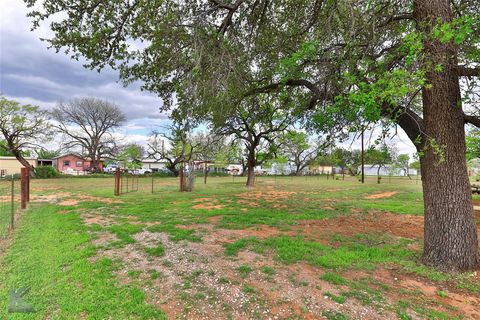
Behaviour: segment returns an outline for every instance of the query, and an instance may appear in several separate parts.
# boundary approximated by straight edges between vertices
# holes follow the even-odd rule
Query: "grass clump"
[[[110,228],[110,232],[114,233],[119,240],[115,244],[115,245],[120,246],[128,244],[132,244],[136,242],[135,241],[132,236],[134,234],[138,233],[142,231],[142,227],[138,225],[136,225],[125,223],[127,224],[115,225],[111,226]]]
[[[241,250],[245,249],[249,245],[254,243],[258,243],[258,240],[254,237],[248,237],[246,238],[242,238],[232,243],[228,243],[224,244],[225,252],[226,256],[236,256]]]
[[[160,257],[165,255],[165,249],[162,243],[160,241],[155,247],[151,248],[147,247],[144,249],[146,253],[150,255],[151,256]]]
[[[261,272],[262,272],[266,275],[271,277],[275,275],[276,274],[275,270],[271,267],[267,266],[263,266],[260,268]]]
[[[330,283],[337,285],[346,285],[347,283],[347,281],[340,275],[336,273],[330,272],[326,272],[319,278]]]
[[[245,278],[254,270],[249,266],[244,264],[245,265],[240,265],[236,270],[239,272],[240,276],[240,277]]]
[[[246,285],[243,288],[243,292],[249,294],[256,293],[257,291],[254,287]]]
[[[335,302],[341,304],[345,303],[347,299],[347,296],[343,295],[344,294],[339,295],[335,295],[335,294],[329,292],[325,292],[324,295],[328,297]]]
[[[322,313],[322,317],[323,316],[329,320],[348,320],[349,318],[345,315],[340,312],[328,311],[323,311]]]

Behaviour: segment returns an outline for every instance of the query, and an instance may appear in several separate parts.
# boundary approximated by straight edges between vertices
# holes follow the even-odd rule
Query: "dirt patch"
[[[276,261],[271,254],[261,255],[248,251],[242,251],[234,258],[225,258],[223,244],[218,240],[224,237],[217,230],[203,238],[202,243],[182,242],[172,242],[166,234],[160,233],[141,232],[135,235],[136,244],[101,252],[106,256],[123,261],[117,275],[121,283],[130,283],[129,271],[136,270],[141,271],[140,279],[147,282],[153,272],[159,276],[149,285],[145,284],[144,288],[148,302],[161,308],[172,319],[249,319],[253,318],[272,319],[302,318],[307,319],[321,319],[321,313],[326,310],[339,311],[349,315],[354,319],[395,319],[395,315],[388,310],[379,314],[375,306],[363,306],[353,298],[341,305],[328,298],[324,293],[329,292],[339,294],[340,289],[318,278],[324,271],[305,264],[284,265]],[[143,249],[159,242],[165,247],[165,256],[161,257],[148,256]],[[242,277],[237,268],[241,266],[247,266],[251,270]],[[265,267],[272,268],[274,275],[269,276],[260,270]]]
[[[241,193],[236,195],[237,199],[237,203],[245,206],[252,207],[259,207],[260,205],[259,201],[261,200],[268,203],[281,202],[288,199],[292,196],[297,194],[297,192],[277,191],[267,187],[267,191],[253,191]],[[289,207],[284,204],[275,204],[272,209],[284,209]]]
[[[204,210],[217,210],[222,209],[226,206],[225,205],[211,204],[197,204],[191,207],[194,209],[199,210],[203,209]]]
[[[64,206],[77,206],[81,202],[99,202],[107,204],[122,203],[122,201],[117,199],[97,197],[92,196],[88,195],[77,194],[73,195],[67,192],[57,192],[57,193],[45,195],[31,195],[31,202],[43,202],[61,205]]]
[[[118,239],[115,234],[108,232],[100,232],[95,234],[95,238],[92,241],[93,244],[97,246],[102,246],[115,241],[118,240]]]
[[[349,216],[342,216],[333,219],[319,220],[302,220],[293,228],[301,229],[302,233],[311,237],[318,239],[329,235],[338,234],[349,236],[361,233],[388,233],[400,237],[414,239],[423,237],[423,230],[424,218],[420,216],[404,215],[397,215],[390,213],[370,213],[366,214],[356,214]]]
[[[58,203],[58,205],[65,206],[76,206],[80,203],[79,202],[78,200],[68,199],[70,200],[65,200]]]
[[[266,191],[262,192],[263,191],[246,192],[236,195],[238,198],[252,200],[259,200],[261,199],[267,202],[272,202],[280,200],[284,200],[289,198],[293,195],[297,194],[297,192],[282,191],[268,190],[270,191]]]
[[[442,311],[453,316],[459,316],[463,313],[464,319],[480,319],[480,296],[466,293],[454,288],[448,288],[432,283],[427,280],[406,274],[399,273],[394,270],[378,269],[374,275],[375,279],[396,289],[388,294],[394,301],[403,299],[399,292],[401,288],[407,291],[421,293],[417,302],[431,308],[443,307]],[[447,292],[446,296],[442,297],[438,296],[439,291]],[[452,311],[451,307],[457,308],[458,311]],[[451,306],[446,308],[444,306]]]
[[[67,198],[72,196],[72,194],[67,192],[57,192],[57,193],[45,195],[31,195],[30,199],[31,199],[32,202],[37,202],[56,203],[62,202],[64,198]]]
[[[375,199],[388,198],[393,196],[399,192],[395,191],[392,191],[390,192],[386,192],[375,194],[370,195],[365,197],[365,199]]]
[[[104,227],[110,226],[114,224],[116,224],[115,223],[114,219],[108,216],[104,215],[83,214],[81,214],[81,217],[86,225],[90,225],[97,224]]]
[[[216,200],[214,198],[210,198],[206,197],[208,198],[197,198],[192,201],[197,202],[212,202]]]
[[[61,211],[57,211],[57,214],[63,215],[65,214],[69,214],[73,212],[72,210],[59,210]]]

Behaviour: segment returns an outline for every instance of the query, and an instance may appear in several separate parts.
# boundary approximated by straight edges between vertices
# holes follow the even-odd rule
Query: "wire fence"
[[[20,185],[19,180],[14,179],[14,177],[7,174],[4,174],[0,179],[0,238],[4,237],[8,234],[10,230],[14,228],[16,221],[15,217],[18,207],[19,209],[20,189]]]
[[[139,176],[137,175],[132,174],[128,173],[123,173],[121,174],[120,185],[120,194],[123,194],[138,191],[139,187]]]

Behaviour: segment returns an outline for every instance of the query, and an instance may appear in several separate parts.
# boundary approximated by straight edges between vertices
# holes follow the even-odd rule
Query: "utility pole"
[[[364,181],[364,167],[365,163],[364,150],[364,130],[362,127],[361,138],[361,181],[363,185]]]

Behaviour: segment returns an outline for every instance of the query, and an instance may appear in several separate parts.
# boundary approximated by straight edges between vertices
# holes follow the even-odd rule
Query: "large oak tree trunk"
[[[443,44],[427,37],[424,43],[425,61],[443,65],[444,71],[429,71],[426,76],[431,88],[422,88],[424,126],[423,142],[427,148],[421,162],[425,211],[424,251],[423,258],[424,263],[448,272],[471,270],[479,266],[480,260],[479,247],[473,209],[465,155],[466,151],[464,127],[464,116],[461,107],[461,95],[458,77],[453,69],[456,64],[456,48],[450,43]],[[448,0],[415,0],[415,16],[422,31],[429,33],[433,21],[440,17],[444,22],[451,21],[452,14]]]
[[[296,165],[298,164],[294,165],[296,166],[295,173],[296,176],[300,176],[301,174],[301,170],[300,165]]]
[[[247,159],[246,158],[247,166],[247,178],[246,187],[250,188],[254,186],[255,180],[255,166],[257,165],[256,154],[256,149],[259,143],[257,139],[254,140],[254,141],[246,146],[248,150]]]
[[[249,188],[254,186],[255,180],[255,163],[249,161],[247,167],[248,173],[246,185]]]

